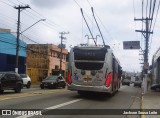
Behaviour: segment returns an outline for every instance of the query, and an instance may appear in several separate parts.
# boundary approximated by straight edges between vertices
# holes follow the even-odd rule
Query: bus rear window
[[[75,62],[75,66],[77,69],[88,70],[98,70],[102,69],[102,68],[104,64],[105,63],[99,63],[85,62]]]
[[[107,49],[106,48],[94,49],[84,49],[80,48],[82,49],[78,48],[74,48],[73,50],[74,54],[74,60],[87,60],[100,61],[104,61],[105,60],[105,56],[107,52]]]
[[[77,48],[77,47],[73,49],[74,55],[74,60],[76,60],[75,62],[75,66],[77,69],[88,70],[98,70],[102,69],[104,64],[103,62],[99,62],[99,61],[103,61],[105,60],[105,56],[107,52],[107,49],[105,48],[93,48],[95,47],[88,49],[90,48],[86,49],[88,48]],[[87,61],[89,62],[84,62]]]

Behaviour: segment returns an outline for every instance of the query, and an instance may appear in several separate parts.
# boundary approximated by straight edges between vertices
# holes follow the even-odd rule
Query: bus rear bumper
[[[85,91],[98,92],[111,93],[112,91],[111,92],[111,87],[107,87],[103,85],[104,86],[90,86],[78,85],[71,83],[73,84],[69,85],[67,83],[68,90],[75,91]]]

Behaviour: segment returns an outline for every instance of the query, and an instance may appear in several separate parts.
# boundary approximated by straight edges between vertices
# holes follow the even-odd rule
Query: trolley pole
[[[63,39],[64,40],[67,38],[62,35],[69,34],[69,32],[60,32],[60,33],[61,37],[60,35],[61,40],[60,49],[60,73],[62,76],[62,56],[63,58],[62,52],[62,50],[63,46],[62,48],[63,43]]]
[[[153,34],[153,32],[150,32],[149,25],[149,21],[153,19],[151,18],[147,18],[149,17],[145,18],[139,19],[134,19],[135,21],[139,21],[137,20],[144,22],[145,22],[146,28],[143,32],[143,30],[134,30],[137,32],[141,32],[146,40],[145,39],[145,43],[144,58],[144,66],[143,69],[144,67],[144,71],[143,86],[143,93],[145,94],[147,90],[147,83],[148,69],[149,65],[148,60],[148,52],[149,38],[150,34]]]
[[[18,7],[13,7],[18,10],[18,20],[17,29],[17,33],[16,46],[16,59],[15,72],[18,73],[18,64],[19,60],[18,62],[19,54],[19,43],[20,29],[20,14],[21,10],[23,10],[27,8],[30,8],[28,5],[24,6],[19,5]]]

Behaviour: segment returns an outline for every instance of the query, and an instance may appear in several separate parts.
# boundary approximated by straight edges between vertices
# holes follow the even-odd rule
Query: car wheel
[[[44,85],[40,85],[40,88],[43,89],[44,89]]]
[[[2,94],[4,91],[5,90],[0,90],[0,94]]]
[[[15,91],[16,93],[20,93],[21,92],[21,88],[22,88],[21,84],[17,84]]]
[[[28,82],[26,86],[26,88],[30,88],[31,86],[31,82]]]

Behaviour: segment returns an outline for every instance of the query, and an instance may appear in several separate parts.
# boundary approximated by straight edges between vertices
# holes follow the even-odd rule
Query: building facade
[[[0,72],[9,71],[15,71],[16,59],[16,37],[12,34],[11,34],[9,29],[1,29],[0,27]],[[20,40],[19,41],[19,54],[18,54],[19,56],[18,73],[26,73],[26,43],[24,41]]]
[[[51,75],[55,75],[59,74],[60,64],[60,57],[61,51],[59,47],[58,49],[58,46],[51,44],[28,44],[27,47],[27,73],[31,78],[33,83],[36,83],[41,81],[47,76]],[[62,71],[64,76],[65,76],[66,70],[66,57],[68,53],[67,49],[62,49]]]
[[[160,47],[155,53],[153,56],[152,61],[152,68],[151,72],[152,76],[151,79],[152,77],[152,88],[154,89],[155,88],[159,88],[160,86]]]

